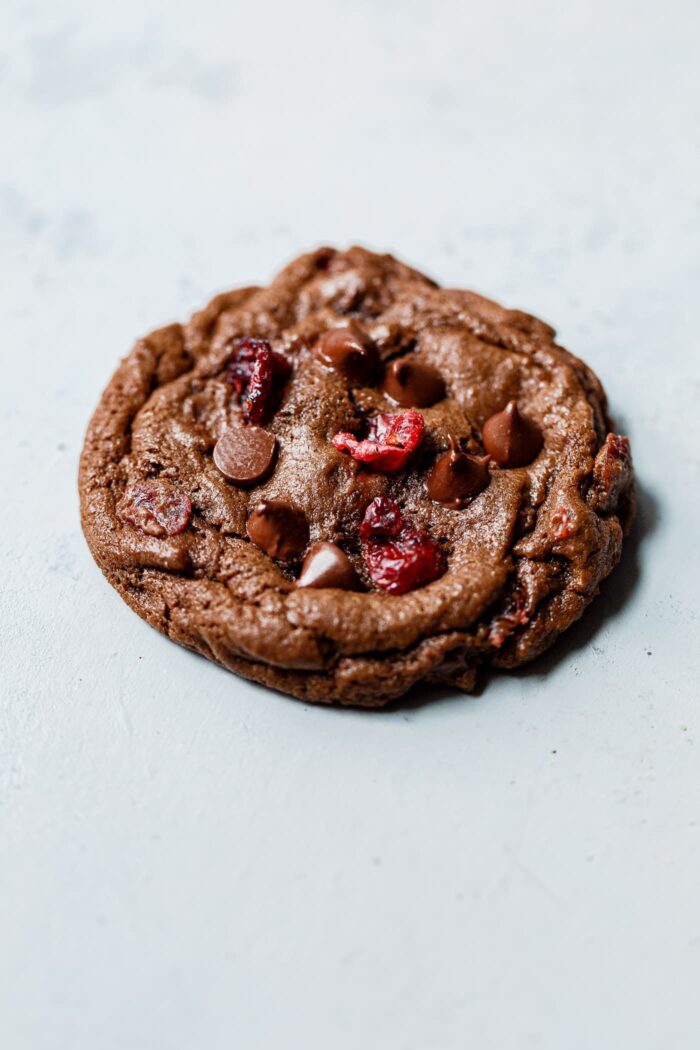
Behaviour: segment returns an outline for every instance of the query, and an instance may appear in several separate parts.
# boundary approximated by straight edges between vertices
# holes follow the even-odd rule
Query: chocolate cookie
[[[267,288],[250,287],[219,295],[186,325],[169,325],[140,340],[115,373],[90,424],[80,466],[82,524],[93,555],[108,579],[133,609],[169,637],[240,674],[306,700],[377,706],[401,695],[419,680],[447,682],[469,691],[481,664],[511,669],[537,656],[580,616],[618,560],[635,501],[628,440],[610,432],[604,392],[591,369],[555,343],[553,328],[525,313],[506,309],[472,292],[446,289],[387,255],[322,248],[290,263]]]

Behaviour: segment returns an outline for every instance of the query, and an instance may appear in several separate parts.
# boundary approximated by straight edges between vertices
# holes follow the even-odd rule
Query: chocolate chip
[[[345,327],[328,329],[321,337],[317,347],[318,355],[325,365],[344,376],[349,382],[361,385],[371,383],[375,377],[378,363],[377,351],[369,338],[358,325],[353,323]]]
[[[304,560],[300,576],[297,582],[297,587],[326,588],[334,588],[353,591],[361,589],[361,582],[352,564],[346,554],[336,544],[320,541],[311,546]]]
[[[248,536],[255,544],[272,557],[284,561],[292,560],[300,555],[308,543],[309,535],[308,523],[304,514],[299,508],[285,501],[263,499],[258,502],[249,516],[246,526]]]
[[[443,399],[445,395],[445,384],[439,372],[433,367],[408,358],[402,358],[389,363],[382,386],[383,391],[401,407],[428,407]]]
[[[452,441],[452,447],[437,458],[428,478],[427,487],[430,498],[453,509],[459,509],[469,500],[485,489],[489,485],[490,475],[488,468],[490,456],[478,457],[460,452]]]
[[[263,429],[253,426],[232,426],[227,429],[216,444],[213,455],[215,465],[227,479],[241,486],[254,485],[267,475],[273,463],[276,453],[276,438]]]
[[[536,458],[543,446],[543,436],[538,426],[520,414],[515,401],[510,401],[502,411],[490,417],[483,426],[483,443],[486,450],[500,467],[515,467],[527,465]]]

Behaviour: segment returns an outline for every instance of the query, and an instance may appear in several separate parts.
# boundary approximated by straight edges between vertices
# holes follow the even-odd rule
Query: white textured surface
[[[176,3],[3,0],[0,12],[0,308],[2,455],[2,701],[0,713],[0,1038],[6,1050],[226,1050],[230,1048],[561,1050],[689,1050],[698,1046],[700,955],[698,558],[700,353],[698,342],[698,9],[696,0],[551,2]],[[83,431],[102,386],[137,334],[196,309],[217,289],[268,278],[280,263],[321,240],[391,249],[448,283],[471,286],[556,322],[562,341],[601,372],[621,429],[630,433],[641,482],[641,513],[635,542],[597,605],[557,652],[523,675],[494,680],[479,699],[445,697],[431,705],[376,715],[314,709],[239,681],[158,636],[121,604],[92,563],[79,531],[74,475]]]

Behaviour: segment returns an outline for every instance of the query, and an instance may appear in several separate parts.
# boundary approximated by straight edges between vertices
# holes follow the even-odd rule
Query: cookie
[[[170,638],[245,677],[308,701],[377,706],[399,697],[418,681],[445,682],[469,692],[480,667],[515,668],[542,653],[580,616],[618,560],[635,505],[629,441],[611,432],[603,389],[587,365],[556,344],[552,327],[526,313],[506,309],[470,291],[446,289],[395,259],[355,247],[343,252],[325,247],[294,260],[267,288],[249,287],[219,295],[186,325],[172,324],[141,339],[114,374],[89,425],[81,460],[79,485],[83,528],[92,553],[108,580],[136,612]]]

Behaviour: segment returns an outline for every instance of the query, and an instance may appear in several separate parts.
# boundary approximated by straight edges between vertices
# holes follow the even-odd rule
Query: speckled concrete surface
[[[0,1031],[7,1050],[161,1050],[256,1048],[554,1050],[695,1048],[700,1020],[700,840],[698,570],[700,348],[697,335],[699,256],[698,7],[692,2],[457,3],[245,4],[4,0],[0,13],[0,325],[3,489],[2,688],[0,727]],[[471,286],[556,323],[562,340],[602,374],[621,430],[630,433],[642,486],[635,541],[598,604],[558,650],[523,675],[495,679],[477,699],[444,694],[436,703],[380,714],[316,710],[244,683],[165,641],[128,611],[92,563],[79,530],[74,476],[83,430],[101,388],[135,336],[169,319],[184,318],[218,289],[270,276],[280,263],[321,240],[391,249],[450,284]]]

